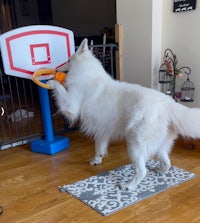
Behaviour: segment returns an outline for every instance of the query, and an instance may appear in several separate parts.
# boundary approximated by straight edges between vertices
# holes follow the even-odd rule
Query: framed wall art
[[[193,10],[196,8],[196,0],[174,0],[173,5],[173,12],[183,12]]]

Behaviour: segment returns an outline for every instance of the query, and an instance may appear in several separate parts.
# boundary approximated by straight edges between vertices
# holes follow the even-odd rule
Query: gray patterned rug
[[[159,174],[152,170],[156,167],[159,166],[159,162],[155,162],[154,160],[150,160],[147,164],[147,168],[149,169],[148,173],[144,180],[139,184],[135,191],[132,192],[120,190],[117,185],[121,182],[125,182],[132,178],[135,171],[135,168],[133,164],[129,164],[115,169],[110,171],[105,172],[95,176],[90,177],[84,180],[79,181],[72,184],[64,185],[60,188],[62,192],[67,192],[81,201],[95,210],[102,215],[106,216],[115,212],[121,209],[129,206],[137,202],[154,195],[169,188],[182,183],[195,177],[196,175],[192,173],[182,169],[172,166],[168,173],[163,174]]]

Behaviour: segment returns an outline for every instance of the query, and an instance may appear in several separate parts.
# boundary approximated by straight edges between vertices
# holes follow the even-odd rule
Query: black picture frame
[[[196,9],[196,0],[174,0],[173,5],[173,12],[182,12],[194,10]]]

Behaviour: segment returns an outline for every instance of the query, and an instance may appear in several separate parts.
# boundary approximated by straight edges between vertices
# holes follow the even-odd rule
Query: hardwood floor
[[[4,213],[0,217],[0,223],[99,223],[116,223],[143,222],[147,223],[168,222],[180,223],[200,222],[200,144],[196,140],[194,149],[190,148],[189,143],[178,140],[171,155],[172,164],[178,167],[183,168],[197,174],[197,177],[178,186],[172,188],[115,213],[107,217],[102,216],[78,200],[66,193],[61,193],[58,188],[59,185],[71,183],[102,172],[108,170],[112,169],[130,162],[125,147],[125,143],[120,143],[112,144],[109,149],[109,156],[105,158],[102,165],[93,167],[88,164],[94,153],[93,142],[76,132],[71,132],[66,134],[70,139],[70,148],[52,156],[34,153],[30,151],[29,145],[18,147],[4,151],[0,151],[0,204],[4,209]]]

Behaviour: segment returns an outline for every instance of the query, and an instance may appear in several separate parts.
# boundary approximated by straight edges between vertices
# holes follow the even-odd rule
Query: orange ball
[[[67,75],[66,74],[65,72],[56,72],[54,78],[54,79],[62,84],[64,84],[65,79]]]

